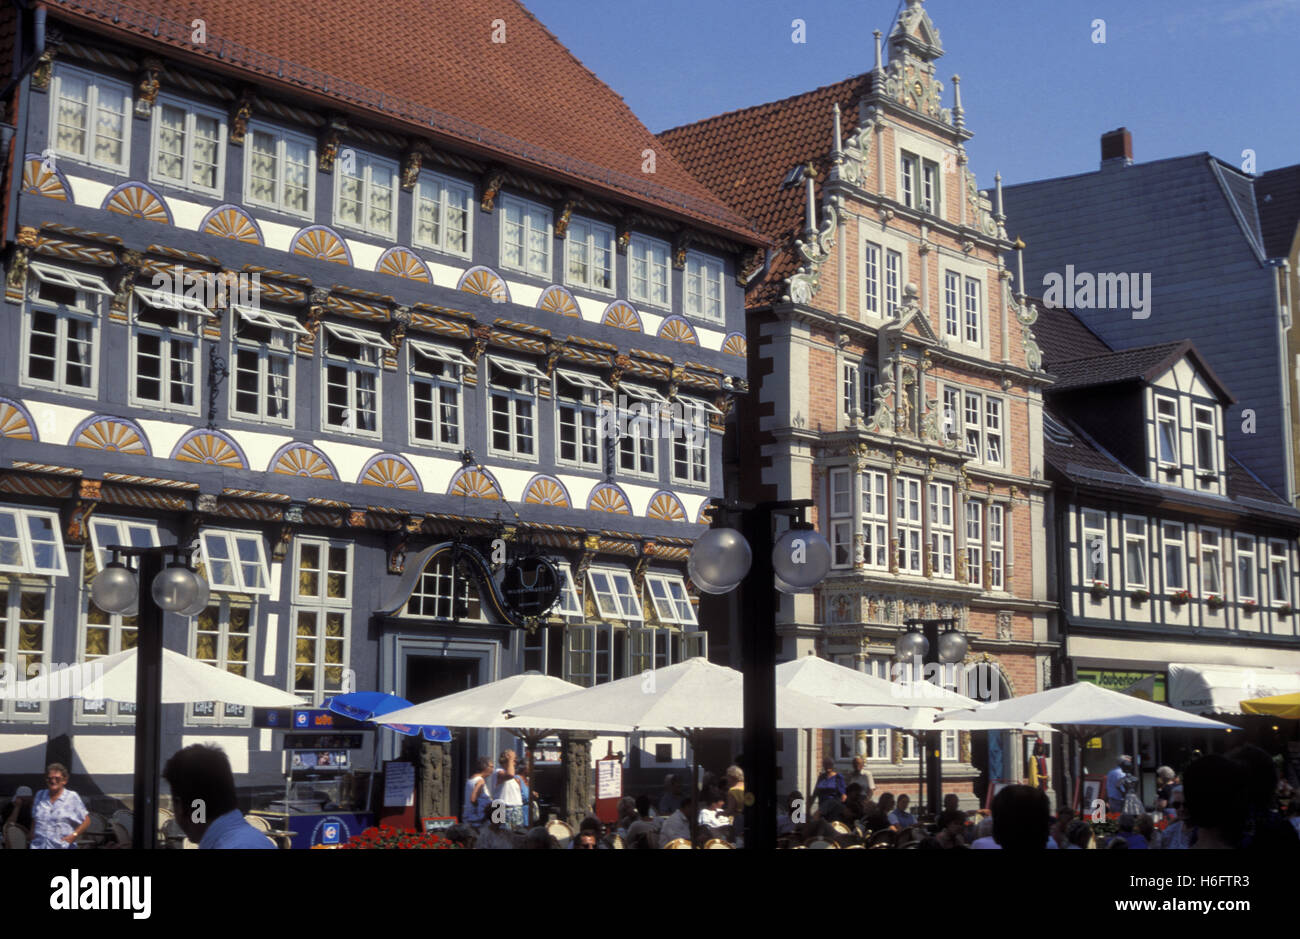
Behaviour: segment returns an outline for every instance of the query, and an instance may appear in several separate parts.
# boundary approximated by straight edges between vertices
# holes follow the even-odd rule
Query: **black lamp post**
[[[108,613],[128,614],[133,607],[138,608],[136,654],[136,702],[134,752],[134,795],[132,840],[135,848],[155,848],[160,770],[162,683],[163,612],[175,612],[185,616],[195,616],[207,606],[209,595],[208,583],[178,559],[189,552],[178,548],[110,546],[113,559],[92,583],[92,601]],[[133,571],[118,560],[119,556],[138,559],[138,570]],[[166,554],[173,556],[173,564],[162,566]]]
[[[910,665],[920,658],[922,666],[955,664],[964,660],[967,647],[966,639],[956,628],[956,620],[952,618],[934,619],[909,619],[904,622],[911,630],[900,636],[896,643],[896,651],[900,660]],[[924,731],[923,741],[926,777],[927,812],[936,818],[942,806],[942,776],[941,731],[936,729]],[[923,674],[910,676],[913,682],[925,680]],[[939,626],[946,626],[947,630],[941,635]]]

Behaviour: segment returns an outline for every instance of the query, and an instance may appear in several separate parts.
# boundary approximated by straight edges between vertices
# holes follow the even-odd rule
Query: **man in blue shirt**
[[[162,774],[171,788],[175,819],[190,840],[198,844],[200,849],[275,849],[270,839],[249,824],[238,809],[233,774],[228,757],[221,748],[210,744],[194,744],[175,753],[167,763]]]
[[[1125,779],[1132,773],[1133,765],[1131,757],[1127,755],[1121,755],[1116,766],[1106,776],[1106,795],[1108,812],[1115,813],[1123,812],[1125,796]]]

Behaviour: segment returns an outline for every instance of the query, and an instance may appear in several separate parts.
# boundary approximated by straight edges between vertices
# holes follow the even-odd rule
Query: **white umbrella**
[[[1071,733],[1087,737],[1095,735],[1096,729],[1107,727],[1234,729],[1227,724],[1103,688],[1089,682],[1081,682],[1015,698],[983,706],[978,712],[944,711],[937,719],[944,723],[950,720],[970,719],[981,721],[1037,722],[1065,728]]]
[[[197,661],[168,649],[162,649],[161,701],[168,704],[213,701],[267,708],[300,707],[303,703],[300,697],[273,687]],[[135,701],[137,649],[130,650],[68,667],[16,684],[7,697],[31,700],[56,700],[75,698],[93,701],[108,700],[131,703]]]
[[[979,701],[926,681],[890,681],[840,665],[816,656],[810,655],[778,665],[776,671],[778,688],[785,688],[841,705],[881,707],[974,708],[981,706]]]
[[[371,718],[372,722],[382,724],[427,724],[455,727],[519,729],[543,725],[507,718],[508,711],[541,701],[586,690],[582,686],[535,672],[527,672]],[[626,727],[604,723],[592,724],[591,715],[583,715],[580,719],[547,721],[544,726],[552,730],[607,730],[613,732],[626,732]]]
[[[826,728],[839,730],[885,728],[916,732],[935,730],[991,730],[1008,729],[1044,733],[1055,732],[1055,728],[1043,723],[1011,721],[1000,719],[983,719],[984,712],[970,712],[971,716],[956,717],[939,722],[939,716],[943,712],[935,708],[885,708],[862,707],[845,709],[841,722]]]

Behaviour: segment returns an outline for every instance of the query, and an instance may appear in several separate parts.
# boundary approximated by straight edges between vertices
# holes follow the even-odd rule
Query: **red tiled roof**
[[[52,13],[103,34],[129,36],[133,41],[198,58],[211,71],[239,73],[262,86],[285,88],[350,109],[380,114],[431,136],[456,141],[465,149],[592,189],[615,193],[626,201],[687,218],[751,244],[761,243],[747,222],[691,175],[661,146],[620,97],[588,70],[518,0],[462,0],[416,3],[411,0],[314,0],[309,4],[239,0],[129,0],[49,0]],[[200,18],[206,23],[207,41],[201,46],[191,42],[191,22]],[[646,149],[655,149],[655,174],[642,172]],[[492,42],[493,22],[505,21],[505,43]]]
[[[664,131],[658,135],[688,171],[754,224],[778,249],[764,282],[750,293],[750,302],[769,302],[779,296],[785,279],[799,266],[791,242],[802,233],[806,211],[805,183],[782,188],[782,181],[795,166],[812,162],[817,170],[817,199],[829,168],[834,104],[840,104],[842,132],[846,137],[858,126],[857,101],[871,89],[871,73],[866,73],[789,98],[719,115],[699,122]]]

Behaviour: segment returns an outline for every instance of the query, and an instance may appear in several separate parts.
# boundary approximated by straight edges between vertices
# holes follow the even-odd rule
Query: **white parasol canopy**
[[[850,706],[932,708],[976,708],[982,706],[979,701],[926,681],[890,681],[840,665],[814,655],[810,655],[777,665],[777,686],[799,692],[836,704]]]
[[[842,721],[827,728],[838,730],[884,728],[916,732],[935,730],[997,730],[1008,729],[1043,733],[1054,732],[1054,728],[1046,724],[990,719],[982,719],[984,712],[972,712],[972,717],[955,717],[938,723],[939,715],[943,712],[935,708],[883,708],[861,707],[857,708],[845,708]]]
[[[743,701],[743,675],[738,671],[715,664],[700,656],[674,665],[600,685],[563,696],[512,709],[511,714],[522,725],[552,724],[556,720],[583,722],[588,729],[603,729],[612,723],[643,731],[659,731],[692,728],[744,728]],[[843,716],[840,707],[787,688],[777,688],[777,726],[783,728],[822,728],[831,726]]]
[[[254,707],[277,708],[303,706],[303,700],[296,695],[203,663],[168,649],[162,649],[161,701],[165,704],[216,701]],[[92,701],[108,700],[131,703],[135,701],[137,649],[130,650],[61,669],[16,684],[4,697],[31,700],[57,700],[76,698]]]
[[[629,728],[605,723],[593,724],[588,715],[574,721],[560,720],[539,723],[508,719],[507,711],[537,702],[587,690],[581,686],[535,672],[512,676],[375,717],[372,722],[382,724],[438,725],[447,727],[494,728],[522,729],[543,726],[549,730],[604,730],[617,733],[626,732]]]

